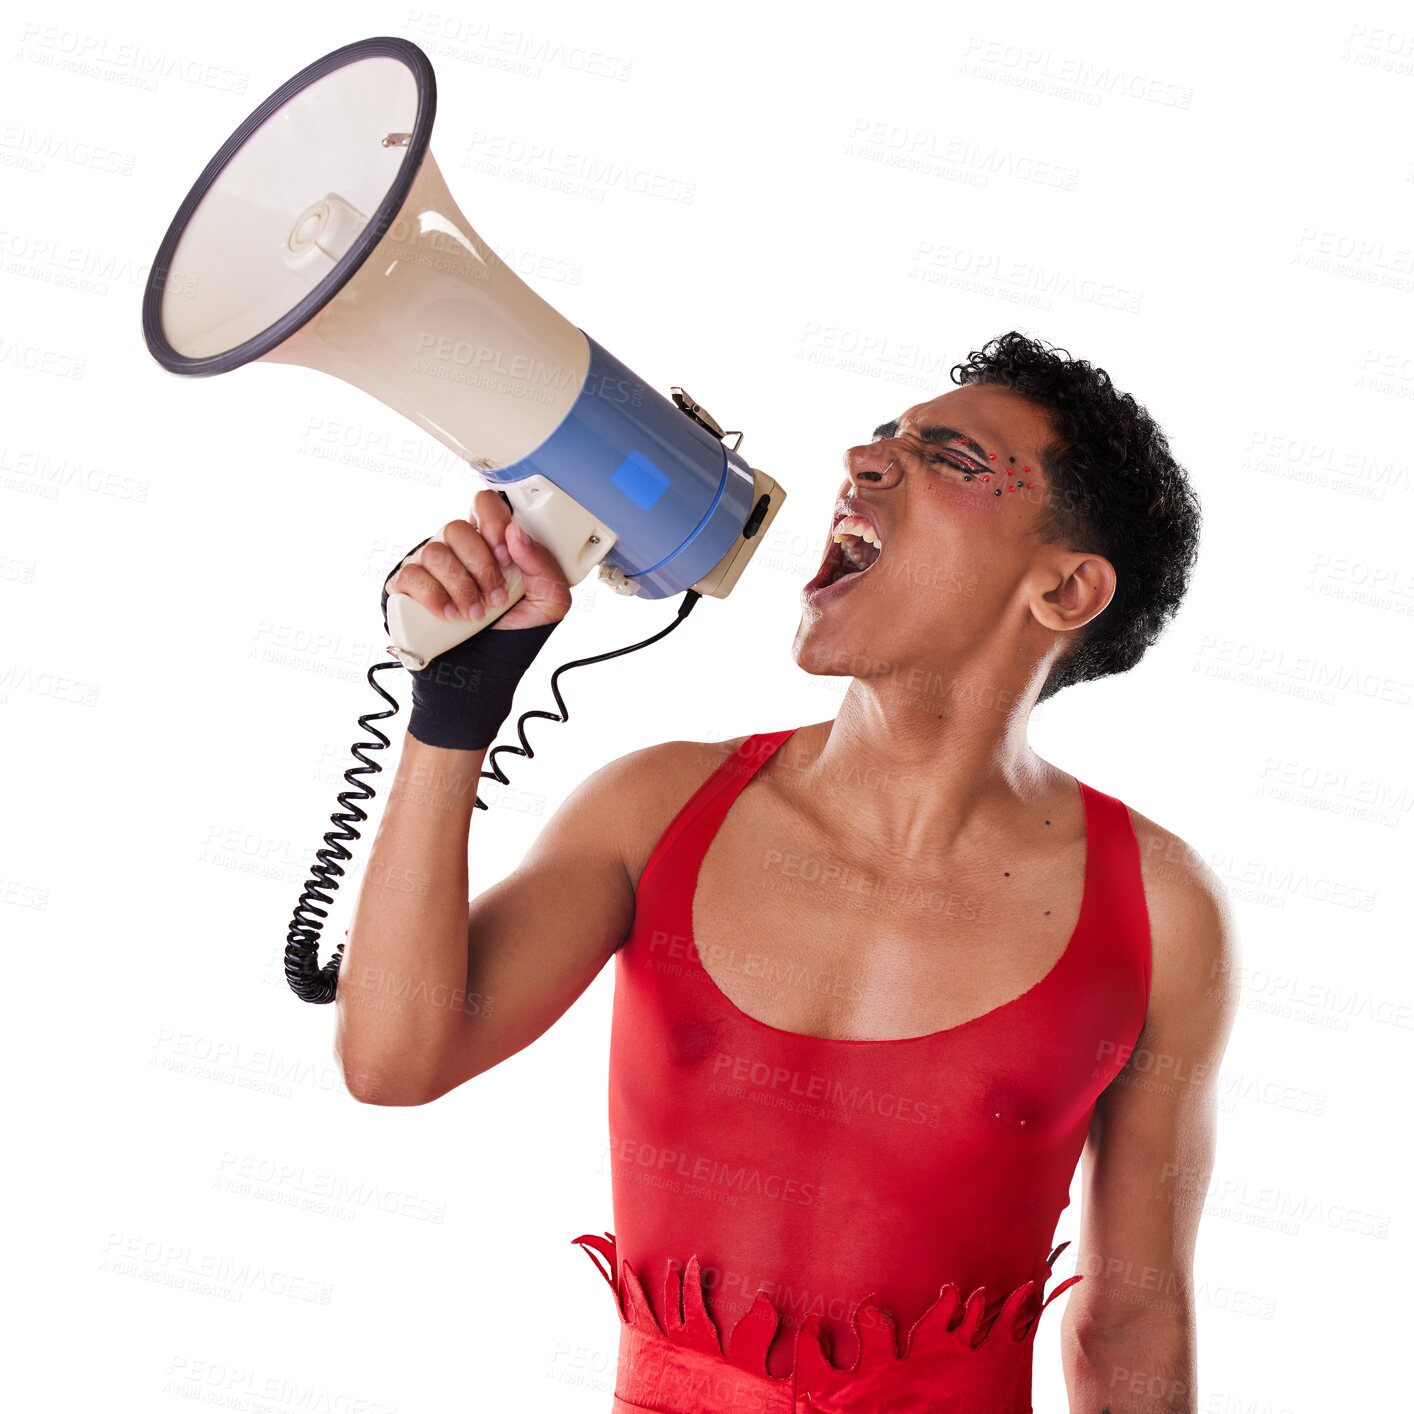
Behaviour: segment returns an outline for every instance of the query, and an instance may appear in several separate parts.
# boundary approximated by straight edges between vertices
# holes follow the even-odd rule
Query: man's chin
[[[820,676],[854,675],[867,670],[867,665],[876,660],[869,650],[871,637],[867,621],[871,615],[855,615],[841,602],[818,608],[803,604],[801,618],[792,646],[792,656],[797,666],[807,673]]]

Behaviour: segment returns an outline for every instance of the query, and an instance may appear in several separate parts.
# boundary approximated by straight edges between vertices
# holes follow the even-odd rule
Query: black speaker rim
[[[200,174],[176,212],[154,258],[144,290],[142,309],[143,332],[149,351],[160,365],[172,373],[193,376],[220,374],[257,359],[301,328],[332,300],[359,269],[401,209],[427,153],[436,110],[435,74],[428,56],[413,42],[395,36],[379,36],[357,41],[326,54],[290,78],[261,103],[230,136]],[[272,324],[234,348],[200,358],[180,354],[172,348],[161,327],[161,301],[172,257],[192,213],[239,149],[280,108],[303,89],[350,63],[372,57],[391,57],[403,60],[415,78],[418,99],[417,113],[404,161],[379,207],[328,276],[315,289]]]

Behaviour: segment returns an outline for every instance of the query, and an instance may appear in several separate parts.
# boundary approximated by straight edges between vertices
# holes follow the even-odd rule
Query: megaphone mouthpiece
[[[336,193],[329,192],[312,204],[295,219],[286,241],[285,263],[289,269],[304,271],[317,270],[316,279],[322,279],[345,256],[359,234],[368,225],[368,218]]]

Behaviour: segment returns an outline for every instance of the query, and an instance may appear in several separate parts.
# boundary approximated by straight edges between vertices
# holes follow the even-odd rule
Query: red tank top
[[[735,797],[795,729],[750,736],[696,791],[662,834],[639,879],[633,931],[617,952],[608,1095],[615,1233],[577,1237],[613,1289],[622,1323],[614,1410],[691,1414],[728,1409],[1029,1414],[1034,1326],[1047,1303],[1081,1276],[1072,1276],[1041,1299],[1058,1248],[1050,1249],[1097,1098],[1125,1063],[1145,1020],[1150,980],[1150,944],[1137,841],[1124,804],[1082,783],[1086,833],[1083,899],[1073,936],[1050,972],[1019,996],[956,1026],[917,1037],[877,1040],[816,1038],[754,1020],[730,1001],[704,968],[692,934],[692,904],[702,860]]]

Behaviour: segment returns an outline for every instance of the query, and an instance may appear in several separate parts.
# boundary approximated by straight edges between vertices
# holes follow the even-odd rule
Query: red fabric
[[[805,1036],[756,1021],[731,1002],[704,969],[691,933],[691,905],[702,860],[732,801],[794,729],[753,735],[704,782],[663,833],[640,878],[633,931],[616,955],[609,1112],[615,1231],[577,1238],[611,1285],[622,1324],[615,1409],[688,1414],[744,1409],[822,1414],[1030,1414],[1032,1340],[1042,1309],[1080,1275],[1041,1295],[1056,1254],[1051,1245],[1098,1095],[1121,1069],[1144,1024],[1150,980],[1150,945],[1137,842],[1123,803],[1082,783],[1086,820],[1085,884],[1078,925],[1060,961],[1026,993],[970,1021],[929,1035],[893,1040],[840,1040]],[[863,913],[849,910],[841,921],[856,927]]]

